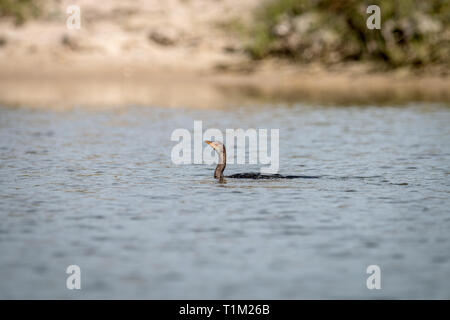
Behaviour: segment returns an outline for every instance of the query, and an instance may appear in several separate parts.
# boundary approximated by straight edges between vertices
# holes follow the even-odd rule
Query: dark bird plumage
[[[298,178],[311,179],[319,178],[319,176],[290,175],[286,176],[278,174],[264,174],[252,172],[248,173],[241,173],[235,174],[228,176],[224,176],[223,173],[225,169],[226,165],[226,149],[224,145],[220,142],[216,141],[212,142],[213,141],[206,140],[205,142],[211,146],[219,155],[219,160],[213,176],[217,179],[229,178],[238,179],[294,179]]]

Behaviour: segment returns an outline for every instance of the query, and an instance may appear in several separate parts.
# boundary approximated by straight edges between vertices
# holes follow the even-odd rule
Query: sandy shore
[[[268,66],[258,65],[257,70],[249,73],[213,70],[186,70],[180,69],[176,71],[132,64],[115,64],[117,61],[83,64],[77,68],[40,64],[26,68],[22,61],[23,70],[19,71],[18,64],[4,65],[0,76],[0,103],[6,105],[63,110],[75,107],[82,107],[98,109],[126,107],[132,105],[174,107],[221,108],[233,105],[259,103],[285,103],[304,102],[322,104],[405,104],[411,102],[450,102],[450,83],[449,78],[429,75],[421,76],[405,75],[394,73],[368,73],[345,69],[338,71],[317,70],[311,67],[301,68],[277,64]]]
[[[301,66],[273,60],[256,63],[248,58],[243,49],[243,42],[233,28],[233,24],[244,24],[251,19],[252,8],[259,2],[254,0],[244,2],[235,0],[217,1],[196,0],[144,1],[104,1],[101,5],[85,0],[78,0],[82,15],[82,26],[80,30],[67,30],[65,9],[71,1],[48,2],[46,15],[17,28],[8,18],[0,21],[0,93],[0,104],[41,108],[65,109],[75,107],[104,108],[118,108],[130,105],[155,105],[160,106],[209,108],[257,102],[290,102],[303,101],[315,103],[369,104],[406,103],[413,101],[438,102],[450,103],[450,77],[446,75],[435,75],[431,72],[418,76],[406,71],[374,72],[374,67],[360,64],[335,66],[307,65]]]

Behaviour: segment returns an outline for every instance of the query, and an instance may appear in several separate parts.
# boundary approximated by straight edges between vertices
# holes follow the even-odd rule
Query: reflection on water
[[[450,199],[450,108],[434,106],[342,108],[295,106],[259,106],[226,110],[191,110],[147,108],[92,112],[82,111],[58,112],[0,108],[0,298],[388,298],[450,298]],[[213,179],[213,165],[175,166],[170,159],[171,148],[170,133],[177,128],[193,129],[193,120],[203,120],[203,128],[280,128],[280,174],[320,175],[321,179],[267,180],[228,180],[223,185]],[[82,271],[82,291],[70,291],[65,288],[66,266],[78,264]],[[382,290],[368,290],[366,268],[372,264],[380,265],[382,274]],[[227,165],[226,174],[258,170],[258,166]]]

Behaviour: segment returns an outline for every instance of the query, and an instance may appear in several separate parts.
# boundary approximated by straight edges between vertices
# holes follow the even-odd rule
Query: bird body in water
[[[309,179],[320,178],[317,176],[291,175],[285,176],[278,174],[270,174],[252,173],[254,172],[247,173],[243,173],[235,174],[228,176],[224,176],[223,172],[224,172],[226,165],[226,149],[224,145],[220,142],[216,141],[212,142],[213,141],[206,140],[205,142],[211,146],[219,155],[219,161],[214,173],[214,178],[218,179],[223,180],[223,178],[229,178],[252,179],[291,179],[300,178]]]

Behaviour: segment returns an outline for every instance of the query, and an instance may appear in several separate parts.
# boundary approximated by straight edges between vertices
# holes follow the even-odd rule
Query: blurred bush
[[[255,22],[252,29],[252,41],[247,49],[256,60],[268,56],[283,56],[303,62],[320,61],[326,63],[367,60],[383,61],[391,67],[408,66],[422,66],[428,64],[448,64],[450,53],[450,1],[432,0],[316,0],[268,0],[261,5],[255,15]],[[370,14],[366,13],[367,6],[376,4],[381,8],[381,29],[369,30],[365,24]]]
[[[28,18],[36,17],[40,14],[40,10],[38,4],[37,5],[38,0],[32,1],[34,0],[0,0],[0,18],[6,17],[10,17],[14,19],[14,22],[18,25],[23,24]]]

